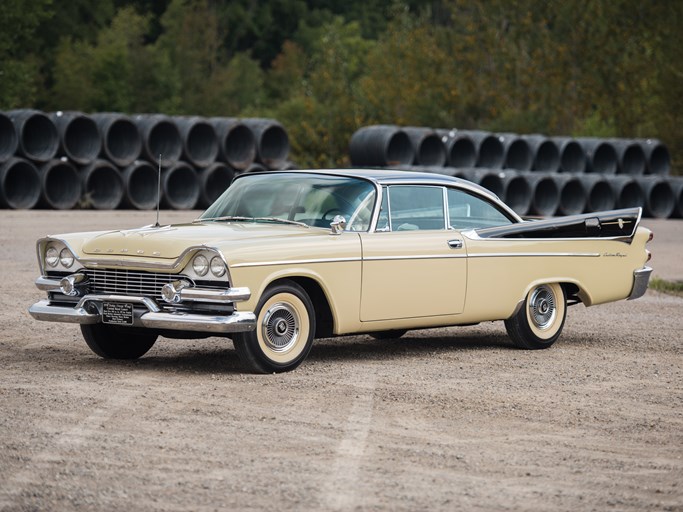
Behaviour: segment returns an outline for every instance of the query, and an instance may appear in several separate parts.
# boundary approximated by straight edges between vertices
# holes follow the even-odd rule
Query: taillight
[[[654,233],[651,231],[648,238],[647,243],[648,243],[653,240],[654,237]]]
[[[646,262],[649,262],[650,261],[652,256],[650,251],[646,249],[646,251],[647,257]]]

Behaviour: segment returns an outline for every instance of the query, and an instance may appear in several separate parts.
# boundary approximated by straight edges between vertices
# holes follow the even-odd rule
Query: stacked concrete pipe
[[[443,166],[446,162],[446,149],[443,142],[437,133],[433,130],[429,128],[415,127],[406,127],[402,130],[408,135],[413,147],[415,165],[432,166]]]
[[[183,160],[199,168],[204,168],[209,166],[215,161],[219,151],[219,143],[216,131],[213,125],[203,118],[195,116],[176,116],[173,119],[181,135],[182,147],[182,156]]]
[[[40,180],[41,184],[41,197],[39,202],[39,206],[52,209],[63,210],[72,209],[77,206],[81,198],[82,184],[81,179],[75,166],[65,159],[53,159],[46,162],[39,167]]]
[[[31,162],[22,158],[12,157],[0,165],[0,208],[21,209],[30,209],[35,207],[38,203],[41,197],[41,180],[39,172],[35,165]]]
[[[227,164],[220,162],[216,162],[207,168],[202,170],[198,173],[199,183],[199,193],[198,206],[202,208],[208,208],[230,185],[235,176],[235,171]]]
[[[445,148],[446,156],[446,163],[449,167],[456,168],[466,168],[475,166],[477,158],[477,154],[475,145],[471,138],[465,133],[452,129],[454,130],[437,130],[437,134],[440,136]]]
[[[123,170],[122,175],[124,186],[124,194],[121,204],[124,208],[129,208],[141,210],[150,210],[156,208],[160,193],[159,176],[158,168],[146,161],[136,160]]]
[[[18,137],[17,154],[37,163],[44,163],[49,161],[55,157],[59,148],[59,136],[57,128],[52,120],[46,115],[39,111],[26,109],[24,110],[16,110],[8,112],[7,114],[14,124]]]
[[[140,157],[142,150],[142,140],[137,126],[129,116],[119,113],[96,113],[91,116],[98,126],[102,136],[102,148],[101,157],[107,159],[117,166],[123,168],[131,164]]]
[[[57,128],[59,139],[59,155],[66,157],[75,164],[80,165],[88,165],[96,160],[102,148],[102,139],[100,131],[95,121],[90,117],[85,115],[81,112],[66,112],[59,111],[49,115],[51,119]]]
[[[200,194],[200,186],[198,176],[196,170],[187,163],[180,161],[169,167],[162,169],[161,178],[161,204],[168,208],[176,210],[183,210],[195,208],[198,202]]]
[[[287,133],[283,126],[277,121],[273,119],[251,118],[243,120],[244,124],[252,131],[256,144],[256,160],[265,166],[269,169],[281,169],[286,164],[290,149],[289,140]]]
[[[674,195],[676,206],[673,213],[673,216],[679,218],[683,218],[683,178],[671,178],[670,181]]]
[[[673,214],[676,208],[676,200],[673,189],[669,181],[665,178],[661,176],[649,176],[636,178],[643,190],[645,198],[644,207],[644,214],[649,217],[660,218],[668,218]]]
[[[125,193],[125,184],[121,172],[111,163],[105,160],[96,160],[87,166],[81,169],[80,174],[82,182],[83,192],[83,197],[88,206],[100,210],[109,210],[118,208],[122,201]]]
[[[353,134],[350,143],[350,155],[351,163],[356,166],[393,166],[410,165],[414,162],[415,156],[413,146],[408,135],[399,127],[391,125],[375,125],[361,128]]]
[[[554,180],[558,187],[559,191],[559,201],[555,215],[563,215],[561,216],[581,214],[585,211],[588,199],[588,193],[584,185],[577,175],[569,173],[553,173],[547,175]]]
[[[16,151],[18,146],[18,138],[16,129],[10,117],[0,112],[0,164],[5,162],[12,158]]]
[[[215,117],[209,119],[210,124],[214,127],[218,138],[219,148],[219,153],[222,161],[228,164],[234,169],[241,171],[245,171],[256,160],[256,140],[253,133],[239,118]]]

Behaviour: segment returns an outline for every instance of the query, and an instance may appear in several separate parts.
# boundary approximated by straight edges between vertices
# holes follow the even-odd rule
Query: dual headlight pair
[[[193,270],[198,276],[203,277],[207,275],[209,270],[213,276],[219,278],[225,275],[227,270],[224,261],[218,256],[213,256],[210,260],[203,254],[197,254],[192,261],[192,266]]]
[[[46,250],[45,255],[45,261],[46,265],[52,268],[56,268],[60,264],[66,268],[70,268],[73,264],[75,259],[69,248],[62,248],[60,252],[54,245],[49,245]]]

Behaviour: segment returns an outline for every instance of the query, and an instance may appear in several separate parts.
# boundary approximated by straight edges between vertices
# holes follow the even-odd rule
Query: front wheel
[[[566,317],[566,295],[561,285],[557,283],[540,285],[531,290],[519,311],[512,317],[505,321],[506,330],[515,345],[520,348],[529,349],[541,349],[550,347],[560,336]]]
[[[256,373],[282,372],[293,370],[306,358],[312,346],[315,332],[315,314],[311,300],[303,288],[294,282],[287,280],[266,289],[256,308],[257,321],[255,331],[234,334],[233,343],[242,363],[250,370]]]
[[[108,359],[120,359],[129,360],[139,358],[151,349],[158,337],[156,333],[130,328],[99,323],[97,324],[81,324],[82,334],[87,344],[92,351],[99,356]]]

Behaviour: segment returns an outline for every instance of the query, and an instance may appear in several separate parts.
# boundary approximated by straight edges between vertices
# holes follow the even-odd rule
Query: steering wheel
[[[342,215],[343,213],[341,209],[337,208],[333,208],[328,210],[323,214],[322,219],[325,220],[333,220],[334,216],[337,215]]]

